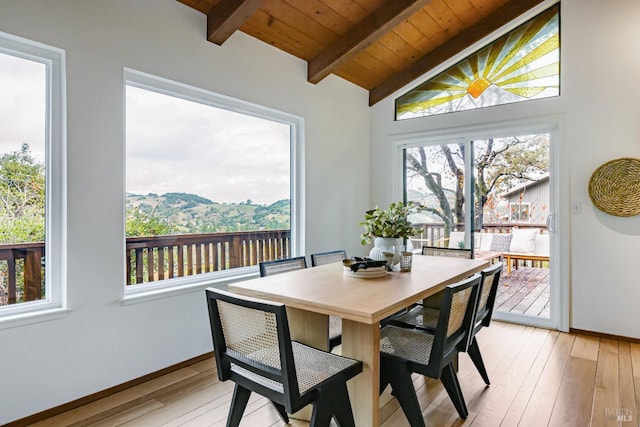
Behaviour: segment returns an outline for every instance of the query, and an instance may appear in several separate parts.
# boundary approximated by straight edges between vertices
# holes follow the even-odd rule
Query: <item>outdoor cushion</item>
[[[491,250],[491,247],[494,233],[480,232],[482,233],[476,233],[476,236],[480,236],[479,249],[477,250],[486,252]]]
[[[498,233],[494,233],[491,244],[490,250],[498,252],[508,252],[509,250],[511,240],[512,236],[511,234]]]
[[[461,249],[460,242],[462,242],[464,248],[464,232],[455,232],[455,231],[450,233],[449,240],[448,248],[453,249]]]
[[[535,242],[536,236],[540,232],[536,229],[523,229],[514,228],[512,231],[512,237],[509,248],[509,252],[513,253],[532,254],[534,253]]]
[[[546,256],[550,256],[549,241],[549,234],[544,234],[538,233],[535,238],[534,247],[534,255]]]

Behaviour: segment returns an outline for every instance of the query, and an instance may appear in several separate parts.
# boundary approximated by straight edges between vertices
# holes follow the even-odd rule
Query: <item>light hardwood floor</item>
[[[460,355],[459,378],[470,414],[466,421],[459,418],[440,382],[415,375],[414,381],[427,426],[564,426],[607,426],[638,427],[640,400],[640,344],[619,340],[558,332],[493,321],[491,327],[481,330],[478,339],[492,384],[486,387],[467,356]],[[36,426],[224,426],[233,388],[232,382],[218,382],[213,360],[205,360],[40,422]],[[240,426],[279,426],[284,425],[265,399],[253,394]],[[381,399],[381,419],[384,427],[407,426],[407,422],[395,399],[390,396],[388,388]],[[292,425],[299,427],[309,426],[307,422],[293,421]]]

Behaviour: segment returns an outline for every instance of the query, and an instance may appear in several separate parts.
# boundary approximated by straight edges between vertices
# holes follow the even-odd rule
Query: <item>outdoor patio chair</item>
[[[345,250],[333,250],[335,251],[330,251],[311,254],[312,267],[333,263],[340,262],[348,257]],[[342,318],[335,316],[329,316],[329,349],[331,350],[341,344],[342,330]]]
[[[503,263],[496,263],[481,272],[481,282],[477,307],[472,331],[470,335],[468,344],[462,351],[466,351],[482,377],[486,385],[490,385],[490,383],[477,341],[476,334],[484,327],[488,327],[490,323],[497,293],[501,272],[503,267]],[[396,317],[389,323],[399,327],[420,329],[431,333],[435,332],[439,315],[439,309],[426,306],[417,306],[402,315]]]
[[[459,351],[463,350],[467,344],[472,326],[481,276],[475,275],[469,278],[445,288],[443,300],[436,323],[435,333],[428,333],[419,329],[410,329],[389,325],[383,327],[380,332],[380,368],[381,372],[380,385],[380,394],[390,384],[392,388],[392,393],[397,399],[411,426],[425,426],[411,376],[413,372],[433,378],[441,380],[460,417],[464,419],[468,416],[468,412],[453,363]]]
[[[308,404],[313,404],[310,426],[329,426],[332,416],[340,426],[355,426],[347,389],[346,382],[362,371],[362,362],[322,351],[291,340],[285,305],[268,301],[246,297],[208,287],[206,294],[218,376],[221,381],[232,380],[235,386],[226,426],[238,426],[251,393],[255,392],[271,400],[285,424],[289,421],[287,413],[295,413]]]
[[[307,267],[306,261],[306,257],[302,256],[297,257],[268,261],[260,262],[259,266],[260,272],[260,277],[276,274],[283,273],[290,271],[302,269]]]

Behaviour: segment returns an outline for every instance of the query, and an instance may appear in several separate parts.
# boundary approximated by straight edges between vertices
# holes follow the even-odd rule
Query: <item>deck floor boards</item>
[[[512,270],[508,275],[505,267],[502,272],[494,309],[498,311],[535,317],[549,318],[550,314],[550,280],[548,268],[530,267],[521,267]]]

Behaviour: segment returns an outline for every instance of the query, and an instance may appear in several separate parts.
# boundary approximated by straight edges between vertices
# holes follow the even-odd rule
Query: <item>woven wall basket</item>
[[[602,211],[608,214],[621,217],[628,217],[640,214],[640,159],[630,158],[620,158],[605,163],[596,169],[592,175],[589,182],[589,195],[594,205]]]

